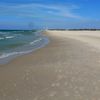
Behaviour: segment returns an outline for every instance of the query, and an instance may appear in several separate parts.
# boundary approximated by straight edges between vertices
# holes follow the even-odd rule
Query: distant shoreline
[[[47,30],[51,30],[64,31],[100,31],[100,29],[49,29]]]
[[[46,29],[35,29],[27,30],[21,29],[23,30],[19,29],[21,30],[13,29],[0,29],[0,31],[31,31],[44,30],[42,31],[47,30],[51,30],[64,31],[100,31],[100,29],[90,28],[85,28],[75,29],[77,28],[73,29],[75,28],[71,29],[57,29],[50,28]]]

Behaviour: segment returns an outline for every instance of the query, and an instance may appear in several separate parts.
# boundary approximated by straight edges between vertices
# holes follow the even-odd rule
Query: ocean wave
[[[8,58],[8,57],[21,55],[27,54],[32,52],[35,51],[35,50],[43,47],[47,44],[48,44],[48,43],[47,39],[42,45],[37,47],[38,48],[34,48],[30,50],[24,51],[15,52],[7,53],[3,53],[0,55],[0,59]],[[40,40],[32,42],[29,44],[34,44],[34,43],[39,41],[43,39],[40,39]]]
[[[11,39],[15,37],[16,36],[7,36],[5,38],[7,39]]]
[[[10,56],[17,55],[24,54],[32,52],[32,50],[28,50],[30,51],[17,52],[7,53],[2,53],[4,54],[0,55],[0,59],[9,57]]]
[[[2,35],[6,34],[6,32],[0,32],[0,35]]]
[[[48,39],[46,38],[40,38],[36,40],[35,40],[32,42],[30,42],[31,45],[36,44],[38,43],[37,47],[33,48],[30,50],[22,51],[18,51],[14,52],[4,53],[0,54],[0,59],[2,59],[12,56],[21,55],[29,53],[33,51],[46,45],[47,43],[48,45]],[[41,41],[43,40],[45,41],[43,43],[41,42],[42,44],[40,44],[40,40]]]
[[[0,32],[0,35],[7,35],[8,33],[8,35],[12,33],[9,32]]]
[[[15,36],[7,36],[3,37],[0,37],[0,40],[9,39],[15,38]]]
[[[6,34],[2,34],[6,32],[1,33],[3,32],[1,32],[0,36],[0,40],[3,42],[1,42],[0,49],[0,53],[1,51],[0,56],[0,64],[9,62],[9,61],[18,56],[26,54],[31,53],[31,52],[43,47],[48,44],[49,41],[47,37],[41,35],[43,34],[40,32],[32,32],[31,36],[30,34],[27,32],[29,31],[26,32],[26,30],[24,35],[24,32],[23,34],[20,32],[14,32],[16,33],[11,32]],[[27,33],[28,35],[27,36],[25,34]],[[3,41],[2,41],[3,39],[5,40]]]
[[[42,38],[40,38],[31,42],[29,43],[32,45],[42,40]]]
[[[1,37],[0,36],[0,40],[6,39]]]

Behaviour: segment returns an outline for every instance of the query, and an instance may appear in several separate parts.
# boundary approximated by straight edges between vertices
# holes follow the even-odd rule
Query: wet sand
[[[45,34],[49,37],[50,41],[50,42],[47,46],[27,55],[22,56],[15,59],[5,65],[0,65],[0,100],[99,100],[100,98],[100,33],[98,30],[97,32],[93,31],[47,31]]]

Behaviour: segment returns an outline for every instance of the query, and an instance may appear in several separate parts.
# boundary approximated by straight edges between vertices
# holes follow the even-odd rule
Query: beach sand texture
[[[50,41],[50,42],[47,46],[27,55],[22,56],[18,57],[7,64],[5,65],[0,65],[0,100],[100,100],[100,32],[98,31],[48,31],[44,33],[49,37]]]

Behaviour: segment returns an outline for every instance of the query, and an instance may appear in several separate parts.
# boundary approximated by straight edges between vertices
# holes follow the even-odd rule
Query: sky
[[[60,28],[58,29],[65,28],[100,28],[100,0],[0,0],[0,29],[37,29],[54,28]]]

